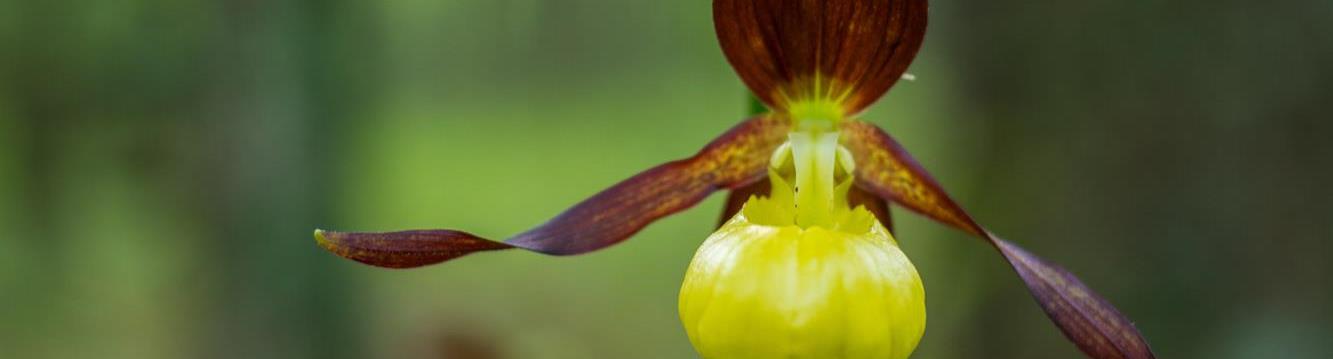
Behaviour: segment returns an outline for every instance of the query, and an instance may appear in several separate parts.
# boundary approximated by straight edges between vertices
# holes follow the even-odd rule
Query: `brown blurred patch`
[[[430,357],[448,359],[495,359],[502,358],[494,337],[490,336],[451,330],[439,334],[436,341],[435,353]]]

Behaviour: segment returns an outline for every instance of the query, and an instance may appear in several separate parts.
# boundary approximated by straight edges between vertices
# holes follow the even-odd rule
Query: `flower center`
[[[873,225],[874,219],[867,211],[854,209],[848,205],[847,193],[852,184],[852,173],[855,165],[849,152],[839,144],[839,132],[829,118],[806,118],[807,128],[795,130],[788,135],[788,141],[775,151],[770,162],[769,178],[772,185],[769,197],[757,199],[744,207],[745,215],[757,224],[772,226],[797,226],[803,228],[821,227],[826,229],[857,233],[867,231]],[[820,130],[819,124],[834,126],[827,130]]]
[[[835,176],[838,132],[794,132],[789,135],[794,171],[794,182],[796,214],[796,224],[806,227],[831,224],[835,203]]]
[[[838,101],[830,99],[816,99],[791,102],[786,110],[795,122],[795,131],[806,132],[836,132],[838,125],[844,117],[843,108]]]

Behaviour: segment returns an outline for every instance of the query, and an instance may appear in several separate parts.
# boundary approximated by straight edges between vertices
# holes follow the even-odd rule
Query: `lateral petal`
[[[623,241],[656,220],[691,207],[718,189],[729,189],[751,183],[765,176],[771,153],[785,141],[790,123],[787,119],[776,116],[761,116],[743,122],[712,142],[694,156],[655,167],[623,181],[585,200],[545,223],[502,242],[490,240],[459,231],[449,230],[435,230],[376,233],[316,232],[316,238],[321,246],[340,256],[375,266],[394,268],[408,268],[438,263],[476,252],[516,248],[553,255],[574,255],[598,250]]]
[[[945,224],[970,233],[986,241],[999,251],[1022,279],[1037,302],[1071,342],[1093,359],[1132,359],[1155,358],[1149,345],[1132,323],[1112,305],[1066,270],[996,236],[981,226],[955,202],[918,162],[885,132],[872,124],[859,121],[845,121],[843,125],[843,144],[855,157],[857,165],[855,173],[859,187]]]

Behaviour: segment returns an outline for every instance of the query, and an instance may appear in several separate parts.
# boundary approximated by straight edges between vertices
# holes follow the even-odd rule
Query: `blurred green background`
[[[15,358],[695,358],[676,316],[676,296],[686,265],[718,216],[721,195],[691,211],[659,222],[624,244],[587,256],[552,258],[521,252],[482,254],[422,270],[392,271],[361,266],[325,253],[311,240],[311,229],[376,230],[448,227],[501,238],[543,221],[584,197],[654,164],[689,155],[744,116],[743,88],[715,46],[709,1],[477,0],[392,1],[226,0],[0,1],[0,229],[0,357]],[[1077,273],[1132,317],[1163,358],[1333,358],[1333,247],[1333,144],[1333,7],[1326,1],[935,1],[926,46],[910,71],[919,79],[901,83],[864,117],[892,131],[979,219],[996,231]],[[930,325],[916,358],[1073,358],[1079,354],[1046,319],[1001,259],[976,240],[900,211],[898,237],[926,280]]]

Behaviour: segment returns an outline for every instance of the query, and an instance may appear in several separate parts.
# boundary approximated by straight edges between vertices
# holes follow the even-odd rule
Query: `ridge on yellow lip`
[[[851,185],[851,181],[844,181],[834,189],[835,200],[827,222],[804,226],[797,222],[798,211],[795,205],[791,185],[775,173],[769,178],[773,183],[770,195],[766,197],[751,197],[737,214],[744,217],[746,221],[755,225],[774,227],[787,227],[808,228],[819,227],[829,230],[854,234],[870,232],[878,223],[876,217],[863,207],[850,208],[846,201],[846,194]]]

